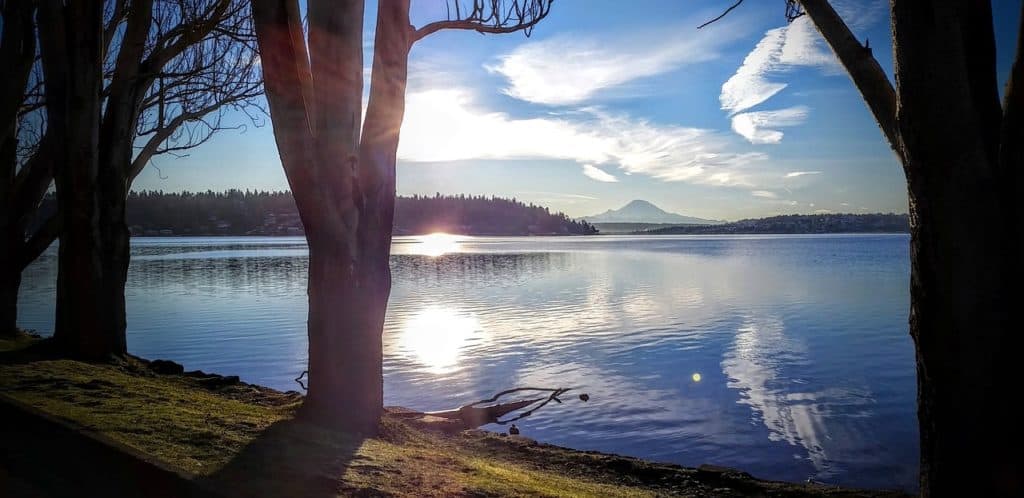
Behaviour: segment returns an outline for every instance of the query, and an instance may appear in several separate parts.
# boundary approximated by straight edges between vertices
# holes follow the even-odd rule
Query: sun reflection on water
[[[459,313],[454,310],[446,308],[428,308],[410,317],[402,329],[399,341],[400,347],[406,355],[423,365],[429,372],[439,374],[457,370],[461,351],[475,338],[480,335],[481,327],[478,320],[473,316]]]
[[[439,232],[417,237],[419,241],[410,248],[410,253],[437,257],[445,254],[459,251],[459,237],[455,235]]]

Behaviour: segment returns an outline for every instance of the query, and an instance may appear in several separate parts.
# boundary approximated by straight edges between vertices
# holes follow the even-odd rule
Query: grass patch
[[[128,372],[114,366],[92,364],[68,360],[46,360],[35,362],[0,366],[0,389],[11,397],[56,416],[66,419],[194,473],[205,474],[217,470],[245,445],[273,423],[291,416],[291,409],[284,407],[267,407],[245,403],[186,385],[183,381],[159,376],[148,377]]]
[[[39,339],[39,337],[29,332],[19,330],[19,331],[12,336],[4,335],[0,335],[0,353],[14,351],[23,349]]]
[[[473,458],[468,463],[473,472],[470,479],[475,487],[490,493],[506,496],[598,497],[640,497],[657,496],[653,491],[641,488],[612,485],[590,482],[553,473],[519,468],[484,458]]]

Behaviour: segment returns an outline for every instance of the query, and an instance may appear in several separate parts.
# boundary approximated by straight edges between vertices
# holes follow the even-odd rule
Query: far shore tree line
[[[395,213],[395,161],[403,114],[409,54],[417,41],[445,29],[494,34],[530,31],[551,13],[552,0],[446,0],[448,17],[415,28],[409,20],[410,0],[378,0],[369,90],[364,93],[364,0],[309,0],[304,11],[296,0],[0,0],[2,15],[0,101],[0,333],[13,333],[20,271],[56,238],[60,239],[54,342],[73,357],[100,360],[126,355],[124,288],[129,261],[126,204],[133,179],[153,156],[199,145],[224,126],[219,118],[225,108],[254,112],[264,91],[281,160],[309,246],[309,389],[301,414],[311,421],[349,431],[375,433],[383,402],[381,332],[391,284],[388,260]],[[1015,59],[1000,103],[991,2],[969,0],[890,0],[895,84],[827,0],[785,0],[788,20],[807,15],[843,64],[903,166],[910,200],[911,258],[911,311],[909,327],[917,353],[922,496],[1018,496],[1024,493],[1024,430],[1011,396],[1018,390],[1016,365],[1022,344],[1019,320],[1012,311],[1022,265],[1024,197],[1024,29],[1019,29]],[[25,230],[51,183],[56,187],[57,213],[26,237]],[[728,13],[744,1],[728,1]]]
[[[286,191],[259,191],[231,189],[223,192],[195,192],[131,191],[127,198],[127,222],[132,235],[303,235],[302,225],[292,194]],[[574,221],[561,212],[553,213],[546,207],[494,196],[438,195],[430,196],[397,196],[393,234],[412,235],[439,232],[468,235],[588,235],[598,233],[587,221]],[[46,219],[57,210],[57,197],[48,194],[39,210],[38,220]]]

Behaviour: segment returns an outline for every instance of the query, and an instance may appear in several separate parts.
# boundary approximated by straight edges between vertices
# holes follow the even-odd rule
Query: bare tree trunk
[[[996,264],[1005,242],[1006,228],[995,214],[1003,207],[991,193],[995,185],[969,181],[960,175],[937,176],[910,183],[912,228],[911,255],[912,266],[910,331],[916,346],[921,460],[921,490],[923,496],[1019,496],[1020,426],[1011,394],[1020,388],[1015,373],[1008,371],[1019,351],[1013,344],[1014,326],[1010,324],[1006,274],[1013,264]],[[929,168],[946,170],[973,166],[972,161],[942,161],[935,154],[910,155],[911,160],[927,161]]]
[[[923,496],[1019,496],[1023,491],[1020,445],[1024,432],[1011,399],[1019,387],[1015,368],[1020,351],[1020,323],[1011,315],[1011,288],[1021,269],[1015,230],[1019,228],[1014,216],[1018,200],[1006,198],[998,156],[1001,114],[995,75],[995,48],[991,13],[987,2],[960,2],[945,4],[896,0],[892,9],[898,100],[897,123],[905,169],[908,177],[912,236],[911,249],[912,263],[910,332],[916,344],[918,375],[918,404],[921,440],[921,489]]]
[[[373,258],[372,280],[378,288],[385,301],[390,291],[390,276],[389,261],[396,192],[396,169],[399,135],[404,115],[409,53],[414,32],[409,19],[410,0],[380,0],[375,35],[375,47],[370,94],[359,152],[360,168],[360,184],[364,202],[360,224],[361,229],[369,235],[364,242],[363,252]]]
[[[305,229],[310,255],[308,290],[309,386],[303,410],[304,416],[351,431],[374,433],[383,407],[382,350],[382,330],[385,301],[380,303],[380,287],[366,287],[372,279],[363,278],[365,263],[376,257],[360,250],[360,221],[364,198],[360,190],[358,154],[362,91],[362,39],[363,1],[355,0],[340,2],[321,0],[309,3],[309,49],[308,56],[297,5],[294,0],[254,1],[252,7],[262,59],[267,95],[279,153]]]
[[[308,337],[309,335],[309,382],[307,398],[303,407],[305,415],[319,422],[357,432],[375,433],[383,405],[382,352],[381,332],[386,301],[381,302],[373,292],[361,287],[348,271],[350,261],[335,257],[332,245],[315,242],[311,237],[310,242]]]
[[[54,134],[55,175],[59,210],[63,227],[59,250],[57,308],[54,339],[76,356],[98,359],[125,352],[124,337],[112,333],[102,312],[100,296],[104,288],[98,193],[99,149],[98,140],[102,76],[102,25],[103,1],[85,0],[65,4],[58,0],[48,0],[40,8],[40,34],[46,83],[48,126]]]
[[[17,129],[18,115],[24,100],[26,85],[35,56],[36,49],[34,23],[35,4],[27,2],[3,2],[2,7],[3,30],[0,34],[0,67],[4,67],[5,75],[0,81],[0,211],[0,280],[0,336],[16,333],[17,299],[21,277],[20,257],[24,240],[24,217],[19,207],[19,187],[17,167],[17,154],[18,142]]]
[[[361,196],[357,232],[357,254],[354,274],[336,274],[332,267],[343,263],[324,256],[338,250],[328,247],[321,248],[316,238],[310,238],[310,369],[309,406],[316,413],[336,413],[347,408],[349,414],[362,414],[348,426],[363,430],[374,430],[383,406],[382,355],[382,333],[391,286],[390,249],[394,211],[396,154],[404,107],[408,55],[412,32],[408,17],[409,0],[380,1],[375,41],[382,48],[375,51],[370,99],[359,152],[358,192]],[[326,331],[321,319],[338,324],[347,323],[348,331]]]
[[[0,336],[13,335],[17,332],[17,305],[19,289],[21,281],[21,268],[16,264],[18,248],[11,245],[15,238],[5,234],[3,248],[0,252],[0,286]]]
[[[20,270],[17,266],[23,234],[18,233],[13,206],[13,187],[16,143],[12,135],[5,139],[0,139],[0,197],[2,211],[0,213],[0,281],[0,336],[16,333],[17,299],[21,276]]]
[[[305,412],[356,430],[373,431],[382,409],[382,331],[391,282],[389,262],[395,198],[396,153],[404,111],[409,49],[414,41],[442,29],[470,29],[488,33],[527,32],[550,12],[550,2],[533,2],[522,11],[497,12],[502,4],[477,2],[467,14],[416,29],[409,22],[409,0],[379,0],[370,98],[360,140],[362,81],[362,34],[363,2],[356,0],[337,1],[309,0],[309,56],[296,0],[252,0],[252,8],[277,147],[305,229],[310,250],[309,297],[309,386]]]

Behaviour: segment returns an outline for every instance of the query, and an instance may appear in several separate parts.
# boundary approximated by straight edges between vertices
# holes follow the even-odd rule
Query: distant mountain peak
[[[720,221],[699,218],[668,212],[645,200],[635,199],[616,210],[609,210],[599,214],[582,218],[591,223],[648,223],[703,224],[718,224]]]

